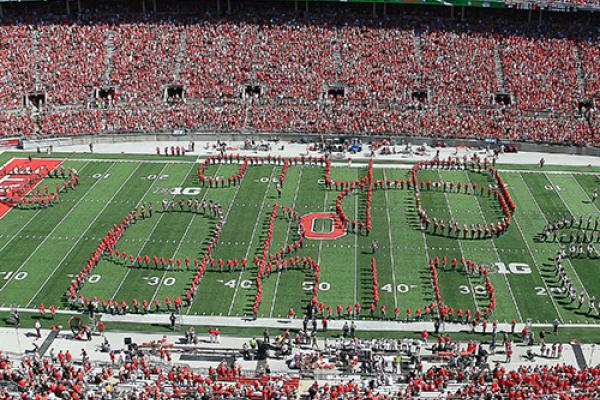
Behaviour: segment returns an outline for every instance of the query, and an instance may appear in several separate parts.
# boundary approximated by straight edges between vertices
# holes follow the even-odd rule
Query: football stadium
[[[490,399],[594,399],[600,396],[600,191],[600,4],[597,0],[379,1],[103,0],[0,1],[0,303],[0,399],[8,399]]]

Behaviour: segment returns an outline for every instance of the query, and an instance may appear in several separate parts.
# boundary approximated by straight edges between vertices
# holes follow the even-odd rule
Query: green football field
[[[261,256],[274,203],[293,208],[300,215],[334,210],[339,191],[323,186],[324,168],[314,165],[290,165],[280,198],[276,187],[283,165],[250,165],[238,186],[205,188],[198,181],[198,168],[202,160],[129,156],[117,159],[81,154],[64,158],[62,166],[78,169],[81,183],[77,188],[62,195],[59,204],[45,209],[12,209],[0,221],[0,305],[36,308],[40,305],[68,308],[65,293],[73,277],[80,272],[106,233],[135,207],[152,201],[154,216],[139,220],[124,232],[117,247],[129,255],[146,255],[185,260],[202,259],[217,219],[202,213],[162,211],[161,200],[194,198],[220,203],[226,220],[212,256],[215,260],[248,258],[248,269],[222,270],[216,265],[207,267],[191,304],[184,307],[183,314],[249,316],[257,294],[255,256]],[[423,232],[417,220],[414,190],[400,189],[374,190],[372,197],[372,231],[367,235],[348,232],[342,238],[323,240],[307,239],[295,255],[314,258],[321,267],[317,300],[332,307],[362,304],[362,318],[370,318],[367,310],[373,299],[372,240],[378,240],[376,259],[380,298],[377,308],[386,305],[390,319],[396,306],[404,319],[408,310],[424,309],[434,298],[428,260],[436,257],[463,258],[487,265],[498,302],[489,319],[548,322],[557,319],[565,323],[598,323],[598,317],[587,314],[587,302],[580,310],[569,299],[554,273],[553,260],[559,244],[539,240],[545,223],[569,216],[598,217],[600,204],[588,201],[593,190],[600,190],[599,174],[583,169],[579,171],[541,170],[509,165],[501,171],[517,208],[507,232],[493,239],[459,239]],[[152,301],[183,296],[190,286],[195,272],[193,266],[183,272],[151,267],[137,268],[110,257],[103,257],[79,293],[88,298]],[[292,307],[300,315],[313,295],[314,270],[290,268],[263,278],[263,294],[258,317],[284,317]],[[432,217],[478,225],[499,219],[500,210],[494,196],[433,192],[423,192],[423,205]],[[439,284],[444,303],[456,309],[483,310],[489,302],[482,278],[459,270],[439,270]],[[579,257],[563,264],[578,291],[600,299],[600,258]],[[487,176],[462,170],[424,170],[418,173],[421,180],[465,182],[488,186]],[[270,249],[279,249],[299,236],[297,221],[276,218]],[[366,210],[366,192],[347,195],[341,204],[349,219],[362,219]],[[367,165],[349,167],[333,163],[331,179],[351,182],[368,174]],[[411,170],[377,163],[373,169],[374,179],[408,179]],[[239,164],[209,165],[204,175],[226,177],[237,174]],[[333,230],[331,219],[317,219],[312,227],[317,233]],[[15,154],[3,154],[0,159],[4,163]]]

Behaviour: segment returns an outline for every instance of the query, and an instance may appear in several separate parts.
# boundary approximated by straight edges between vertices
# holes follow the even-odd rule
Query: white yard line
[[[578,274],[572,263],[570,258],[567,258],[567,260],[572,269],[576,279],[578,280],[581,287],[586,296],[589,298],[590,296],[586,288]],[[573,218],[575,218],[575,215],[570,208],[567,202],[563,198],[560,193],[560,190],[554,190]],[[541,209],[536,199],[534,198],[535,203],[543,217],[547,225],[548,221]],[[587,194],[583,188],[581,188],[584,194],[587,196]],[[546,177],[551,183],[550,179],[546,176]]]
[[[192,217],[191,217],[181,238],[171,258],[175,258],[175,257],[180,249],[183,242],[196,216],[196,213],[192,213]],[[166,276],[169,271],[168,269],[165,269],[161,278],[159,281],[155,291],[149,303],[152,304],[164,282]],[[191,172],[194,168],[192,167],[188,172],[185,177],[183,181],[184,182],[187,180]],[[205,190],[202,200],[203,200],[209,190]],[[220,169],[221,164],[219,164]]]
[[[223,225],[224,226],[225,226],[230,212],[234,204],[244,179],[245,175],[241,177],[241,179],[236,188],[233,198],[229,201],[229,205],[227,209],[224,214]],[[190,312],[194,303],[196,297],[198,297],[199,296],[194,296],[191,301],[188,307],[187,308],[186,314],[187,316]]]
[[[479,310],[479,306],[473,285],[471,281],[471,277],[469,273],[467,273],[467,279],[474,302],[476,309]],[[451,205],[446,191],[444,189],[444,195],[452,221],[457,223],[457,221],[454,217]],[[462,258],[466,260],[465,254],[463,249],[461,240],[458,238],[456,238]],[[439,168],[437,172],[440,179],[440,182],[444,182],[441,175]]]
[[[586,197],[589,199],[589,196],[581,184],[577,179],[573,178],[577,183]],[[597,205],[596,202],[591,201],[591,199],[590,198],[591,203],[596,209],[600,214],[600,209]],[[599,175],[597,177],[600,181],[600,175]],[[556,191],[559,192],[561,191]],[[560,197],[560,194],[559,195]],[[565,204],[566,206],[566,203]]]
[[[94,218],[87,226],[87,227],[73,244],[56,266],[51,273],[45,280],[32,297],[26,305],[28,308],[34,300],[57,271],[60,268],[67,258],[72,252],[101,215],[111,202],[136,172],[140,168],[141,164],[137,164],[136,168],[130,173],[128,178],[124,180],[120,185],[117,190],[115,190],[111,198],[105,204],[100,211],[96,214]]]
[[[516,310],[519,321],[523,322],[522,316],[515,297],[508,279],[507,274],[502,274],[504,279],[510,295]],[[474,196],[478,205],[479,212],[483,220],[487,225],[488,221],[483,212],[480,201],[479,197],[475,194]],[[498,249],[495,243],[495,239],[492,237],[491,241],[492,245],[497,257],[497,261],[501,263],[501,260]],[[465,173],[468,183],[473,186],[468,173],[465,169]]]
[[[395,268],[394,251],[392,247],[392,236],[391,219],[389,206],[388,191],[387,189],[383,189],[385,196],[385,200],[388,226],[388,230],[390,250],[391,271],[393,284],[393,288],[392,288],[394,296],[394,306],[396,307],[398,306],[397,295],[397,286],[396,281]],[[385,168],[383,172],[384,178],[384,182],[387,182]]]
[[[282,272],[278,271],[276,283],[272,300],[271,311],[270,309],[269,317],[271,318],[273,314],[275,303],[277,296],[280,280]],[[293,200],[292,205],[292,209],[295,209],[295,205],[296,203],[302,176],[302,174],[304,169],[305,168],[301,167]],[[292,223],[291,219],[288,224],[286,235],[284,242],[284,245],[288,245],[287,244]]]
[[[142,251],[157,227],[160,220],[162,219],[163,213],[161,213],[154,226],[152,230],[143,243],[137,255],[140,255]],[[146,191],[141,197],[134,208],[139,207],[141,203],[145,200],[145,198],[150,192],[155,183],[159,181],[159,179],[155,179],[151,184]],[[130,273],[131,269],[130,267],[126,272],[114,293],[110,298],[114,299],[125,281]],[[167,165],[165,164],[162,168],[158,175],[161,175],[164,171]]]
[[[0,292],[5,289],[12,279],[29,261],[46,242],[52,235],[62,224],[74,210],[78,208],[78,206],[81,202],[88,194],[92,192],[96,185],[102,181],[102,179],[97,179],[87,190],[81,197],[77,203],[69,210],[55,226],[36,247],[30,254],[26,259],[18,268],[8,281],[0,288]],[[111,164],[110,166],[104,173],[110,171],[115,164]]]
[[[16,239],[21,232],[33,221],[34,221],[37,216],[45,209],[41,208],[36,211],[36,212],[26,223],[22,225],[20,229],[13,235],[10,238],[0,249],[0,255],[4,250],[12,241]],[[79,172],[89,164],[89,160],[81,167]],[[43,182],[46,178],[40,181],[35,187],[36,187]],[[56,167],[57,168],[62,165],[62,162]]]
[[[260,217],[264,210],[264,206],[268,196],[269,189],[273,180],[275,170],[277,166],[276,165],[272,167],[271,175],[268,182],[265,191],[261,205],[259,209],[259,213],[256,221],[249,241],[249,245],[246,252],[245,258],[249,258],[248,257],[251,251],[256,231],[257,228],[261,219]],[[241,283],[241,279],[244,271],[241,269],[239,274],[230,306],[228,310],[228,316],[231,315],[237,294]]]
[[[542,274],[541,269],[536,260],[533,252],[525,236],[515,215],[513,219],[524,241],[536,268],[538,271],[541,280],[546,290],[556,311],[558,316],[561,323],[564,323],[564,320],[561,314],[558,306],[552,292],[548,286]],[[523,178],[521,174],[519,174],[528,193],[533,198],[535,203],[537,203],[527,184]],[[541,215],[545,218],[544,215],[540,208]]]
[[[358,286],[359,278],[358,255],[358,234],[356,231],[356,224],[353,232],[355,240],[354,247],[355,247],[354,251],[355,255],[354,264],[354,304],[358,304]],[[359,219],[358,210],[359,212],[358,205],[358,194],[354,193],[355,205],[355,220],[358,221]]]

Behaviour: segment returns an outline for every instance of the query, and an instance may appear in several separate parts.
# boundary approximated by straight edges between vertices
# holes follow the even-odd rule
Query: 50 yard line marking
[[[155,183],[159,181],[157,178],[151,184],[146,191],[141,197],[134,208],[138,208],[153,187]],[[114,299],[128,276],[132,268],[128,268],[126,272],[118,286],[111,297]],[[140,248],[140,251],[136,254],[139,255],[145,246],[158,225],[158,223],[162,217],[162,212],[154,226],[152,230]],[[159,174],[162,174],[168,164],[164,164]],[[173,197],[174,199],[174,194]]]
[[[28,308],[35,299],[61,266],[67,258],[72,252],[104,211],[108,207],[110,203],[122,189],[140,167],[142,165],[138,163],[135,169],[130,173],[128,178],[123,181],[116,191],[115,190],[111,198],[105,204],[102,208],[96,215],[92,221],[87,225],[87,227],[81,234],[77,240],[65,254],[63,258],[59,262],[28,302],[25,307]]]
[[[171,258],[175,258],[181,247],[188,233],[191,226],[197,215],[197,213],[192,213],[192,217],[189,222]],[[170,271],[166,268],[149,303],[152,305],[160,289],[163,285],[166,275]],[[202,198],[200,202],[204,201],[208,192],[208,189],[206,189],[203,194]],[[218,172],[220,169],[222,164],[219,165],[213,176],[217,176]],[[188,173],[184,179],[184,183],[193,169],[193,167]],[[210,235],[210,229],[209,232]]]
[[[29,261],[37,252],[52,235],[62,224],[73,211],[77,209],[82,200],[93,190],[96,185],[102,181],[102,179],[99,179],[91,185],[82,195],[79,200],[62,218],[37,246],[30,254],[26,259],[18,268],[8,281],[0,288],[0,292],[3,291],[16,275]],[[115,164],[111,164],[107,170],[103,173],[110,171]]]
[[[523,322],[522,316],[511,287],[508,279],[507,274],[502,274],[504,278],[506,284],[510,295],[516,310],[519,321]],[[476,202],[477,202],[480,214],[483,220],[487,225],[488,221],[484,214],[481,205],[479,197],[475,194]],[[491,241],[492,245],[497,257],[497,261],[499,262],[501,261],[498,249],[495,243],[495,239],[492,237]],[[467,180],[471,187],[473,186],[467,170],[463,170],[467,179]]]
[[[245,258],[248,258],[250,252],[252,248],[252,245],[259,222],[261,219],[260,217],[264,210],[264,206],[268,196],[269,189],[273,180],[275,170],[278,165],[274,165],[272,168],[271,174],[264,194],[261,206],[259,208],[259,213],[256,221],[249,241],[249,245],[246,252]],[[228,311],[228,316],[230,316],[238,293],[241,279],[244,271],[241,270],[237,280],[237,284],[235,287],[233,296]]]

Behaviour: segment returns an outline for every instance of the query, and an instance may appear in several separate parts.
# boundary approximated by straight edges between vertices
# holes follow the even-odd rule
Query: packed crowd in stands
[[[439,335],[432,342],[424,334],[421,339],[357,339],[353,334],[322,342],[323,347],[307,347],[308,342],[290,339],[289,333],[270,338],[267,329],[262,340],[253,339],[240,350],[245,359],[254,359],[265,344],[271,349],[280,350],[283,342],[291,348],[287,353],[266,351],[267,360],[257,370],[247,371],[241,359],[231,358],[200,369],[175,361],[176,354],[192,351],[202,355],[202,344],[193,330],[185,332],[185,344],[176,344],[167,337],[149,342],[131,343],[122,348],[112,349],[107,336],[96,350],[81,349],[81,353],[51,348],[44,356],[33,353],[22,355],[0,353],[0,399],[102,399],[123,398],[139,400],[176,398],[276,400],[307,399],[351,399],[446,398],[450,399],[477,398],[493,399],[500,398],[522,399],[529,398],[593,399],[600,395],[600,366],[578,368],[562,362],[562,344],[548,344],[540,337],[539,345],[527,345],[527,363],[518,362],[510,364],[514,340],[522,334],[505,335],[496,343],[495,334],[490,344],[473,341],[459,343],[447,335]],[[291,369],[274,372],[269,365],[271,358],[288,357]],[[317,379],[303,389],[296,369],[303,363],[305,379]],[[89,351],[108,353],[108,361],[99,363]],[[506,362],[490,361],[489,357],[495,353],[506,354]],[[542,363],[546,359],[555,359],[552,364]],[[319,370],[328,370],[327,375],[320,375]],[[212,344],[212,352],[221,346]]]
[[[210,16],[186,17],[120,17],[75,23],[62,21],[6,22],[0,28],[0,64],[4,71],[0,101],[2,135],[49,136],[72,134],[168,130],[182,128],[213,131],[308,132],[406,135],[501,139],[600,145],[598,127],[593,125],[600,87],[599,36],[587,27],[548,22],[542,29],[492,17],[464,22],[432,17],[372,19],[338,13],[314,15],[302,20],[291,14],[267,12],[218,19]],[[100,89],[109,89],[109,100],[94,98]],[[25,101],[31,93],[42,93],[42,100]],[[167,99],[169,87],[181,88]],[[496,95],[507,94],[501,102]]]

